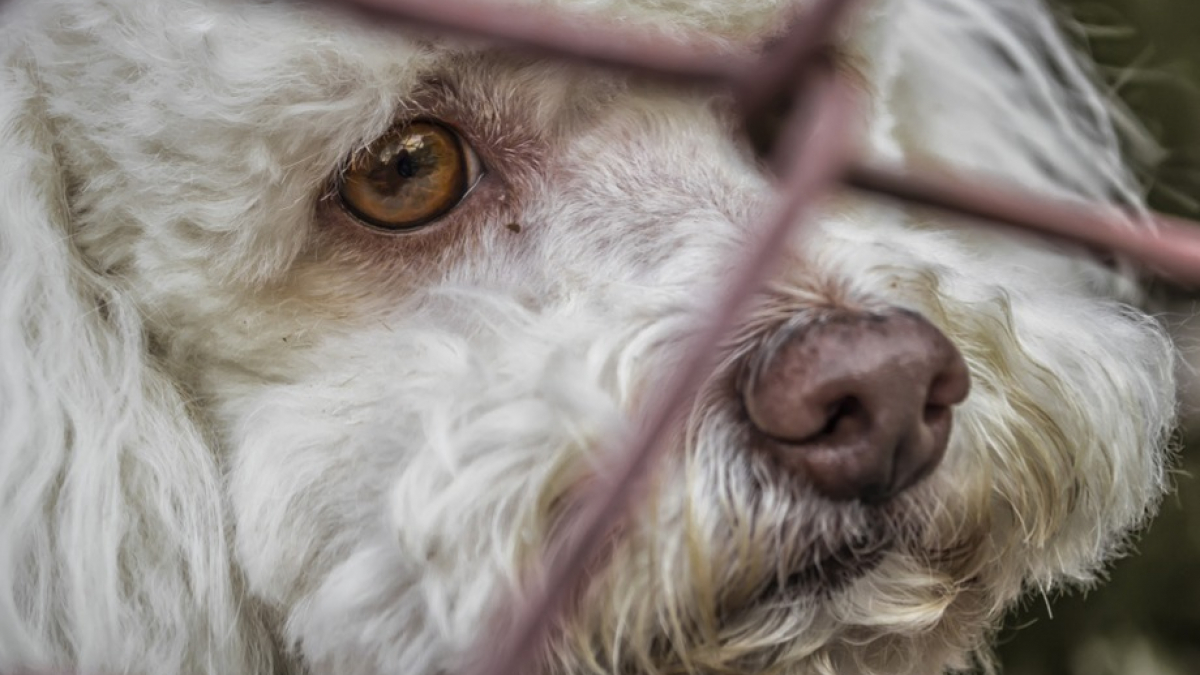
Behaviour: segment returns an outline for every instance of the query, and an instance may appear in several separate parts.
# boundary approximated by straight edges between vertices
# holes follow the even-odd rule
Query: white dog
[[[410,32],[396,36],[300,3],[202,0],[9,0],[0,20],[0,672],[53,669],[91,673],[421,675],[460,672],[605,459],[606,440],[651,397],[774,191],[729,125],[729,101],[693,90]],[[843,199],[829,202],[796,245],[680,428],[639,517],[619,534],[541,662],[540,673],[930,674],[988,664],[988,636],[1021,593],[1088,581],[1145,519],[1163,490],[1163,443],[1174,413],[1171,346],[1151,319],[1128,306],[1134,284],[1081,250],[982,228],[944,225],[916,212]],[[1138,205],[1105,102],[1036,0],[879,0],[858,17],[845,62],[862,74],[864,153],[893,162],[946,162],[1062,196]],[[777,33],[790,9],[783,0],[539,0],[613,20],[750,47]]]

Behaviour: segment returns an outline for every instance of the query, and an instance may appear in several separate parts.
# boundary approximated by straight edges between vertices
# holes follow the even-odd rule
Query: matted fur
[[[0,22],[0,672],[57,668],[99,673],[308,673],[430,675],[458,670],[600,462],[602,443],[647,396],[717,287],[733,252],[772,198],[768,182],[727,129],[727,102],[614,74],[370,29],[295,3],[192,0],[10,0]],[[1025,591],[1090,580],[1152,509],[1163,487],[1163,442],[1173,416],[1172,350],[1155,322],[1124,303],[1136,297],[1132,282],[1068,247],[971,227],[948,228],[917,213],[837,199],[796,246],[679,434],[646,508],[614,547],[542,668],[551,673],[750,673],[923,675],[987,664],[987,640],[1006,607]],[[865,77],[864,151],[896,162],[946,161],[1062,196],[1140,205],[1101,96],[1035,0],[879,0],[862,15],[848,59]],[[918,487],[884,507],[831,503],[776,473],[750,445],[731,380],[739,364],[778,332],[839,308],[919,310],[958,344],[974,377],[942,467]],[[489,169],[476,191],[443,221],[410,236],[383,236],[352,221],[329,191],[344,161],[398,121],[434,116],[460,129]],[[765,0],[567,0],[545,3],[751,46],[778,29],[788,3]],[[787,581],[836,552],[872,562],[837,583]]]

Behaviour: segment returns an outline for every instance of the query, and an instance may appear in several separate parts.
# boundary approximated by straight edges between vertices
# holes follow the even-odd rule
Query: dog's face
[[[181,512],[217,505],[227,513],[237,609],[266,607],[268,629],[316,673],[437,673],[460,669],[501,602],[519,596],[527,572],[586,493],[631,419],[654,396],[774,195],[772,183],[731,127],[730,102],[710,93],[411,33],[396,36],[295,4],[112,1],[35,3],[13,10],[26,30],[6,64],[37,73],[25,85],[57,153],[45,180],[63,182],[63,219],[92,280],[145,328],[144,360],[190,401],[185,416],[203,435],[217,466],[196,460],[188,469],[224,475],[223,495],[180,487]],[[1160,445],[1172,411],[1171,350],[1151,321],[1112,298],[1124,282],[1104,268],[1059,246],[931,222],[920,214],[842,199],[827,202],[785,259],[673,437],[646,504],[612,544],[544,663],[547,672],[929,673],[972,662],[1004,608],[1024,590],[1087,578],[1142,518],[1162,488]],[[874,6],[848,59],[862,74],[864,152],[897,160],[951,159],[1059,193],[1090,197],[1128,191],[1103,116],[1041,15],[1013,16],[980,0],[928,0]],[[609,19],[674,26],[750,50],[776,29],[788,9],[771,3],[614,1],[585,4]],[[231,622],[216,609],[191,609],[211,628]],[[130,556],[155,556],[153,543],[126,544]],[[167,508],[133,496],[130,512]],[[1029,52],[1004,41],[1019,33]]]

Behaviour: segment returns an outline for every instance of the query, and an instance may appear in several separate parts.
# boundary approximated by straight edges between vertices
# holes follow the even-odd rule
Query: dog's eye
[[[481,173],[478,160],[471,148],[453,130],[432,121],[416,121],[392,130],[354,157],[341,180],[340,195],[345,206],[354,216],[371,225],[391,231],[411,230],[430,223],[457,206],[471,189]]]

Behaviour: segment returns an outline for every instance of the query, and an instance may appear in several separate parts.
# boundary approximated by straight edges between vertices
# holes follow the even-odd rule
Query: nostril
[[[964,400],[969,390],[969,376],[963,358],[949,340],[921,316],[906,312],[872,315],[842,312],[788,337],[762,364],[743,390],[743,401],[751,424],[765,437],[762,444],[782,468],[802,479],[828,498],[878,502],[889,498],[927,476],[940,461],[948,442],[953,416],[952,406]]]
[[[827,410],[827,417],[825,425],[816,435],[815,439],[827,438],[835,436],[842,432],[848,431],[847,427],[853,425],[857,418],[861,418],[866,414],[862,404],[856,397],[848,396],[839,399],[829,406]]]

